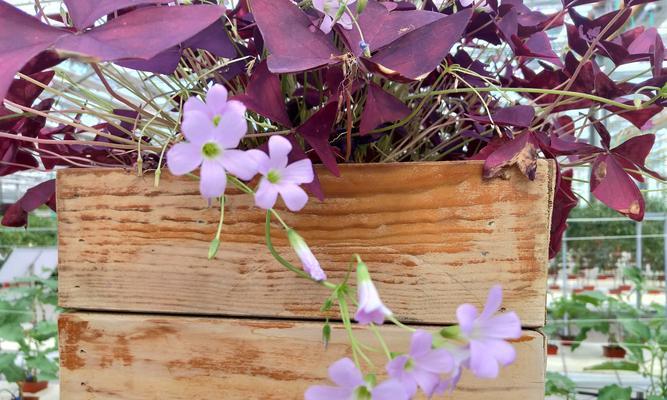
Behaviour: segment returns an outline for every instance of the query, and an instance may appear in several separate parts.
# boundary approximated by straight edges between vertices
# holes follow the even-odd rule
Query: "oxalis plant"
[[[502,288],[492,287],[484,310],[463,304],[457,311],[459,325],[431,333],[404,326],[381,300],[368,268],[359,256],[352,256],[348,275],[340,282],[331,282],[303,238],[286,223],[275,206],[279,196],[289,212],[299,212],[312,196],[325,199],[312,163],[324,164],[320,172],[340,175],[339,162],[385,163],[414,161],[483,160],[485,178],[503,176],[507,167],[518,167],[530,180],[535,178],[538,158],[552,159],[558,165],[550,250],[552,256],[558,252],[568,213],[579,201],[572,187],[574,168],[589,167],[591,192],[600,202],[637,221],[644,217],[644,200],[637,184],[646,178],[665,179],[644,165],[655,141],[650,122],[667,102],[664,44],[655,28],[629,27],[631,21],[651,0],[625,0],[619,9],[598,17],[583,16],[581,9],[599,2],[588,0],[562,0],[562,10],[550,15],[528,8],[521,0],[393,1],[361,0],[242,0],[231,5],[205,1],[183,3],[154,0],[65,0],[63,4],[37,0],[31,16],[0,0],[0,99],[0,176],[28,168],[49,170],[65,167],[114,167],[153,171],[158,186],[164,169],[199,180],[201,195],[220,211],[220,222],[207,256],[216,257],[224,222],[226,188],[230,185],[253,197],[257,207],[266,210],[266,244],[277,261],[298,275],[330,290],[322,311],[337,307],[349,338],[352,359],[341,359],[329,367],[332,384],[308,388],[306,399],[411,399],[419,390],[430,396],[454,389],[464,368],[483,378],[493,378],[516,357],[508,341],[521,336],[520,321],[513,312],[499,314]],[[47,181],[32,189],[3,215],[3,225],[24,226],[29,212],[44,204],[55,209],[55,181]],[[410,349],[389,349],[378,326],[389,320],[411,335]],[[272,246],[272,222],[283,228],[302,265],[292,265]],[[608,120],[627,119],[639,133],[622,143],[606,128]],[[377,339],[376,347],[358,340],[352,320],[372,331]],[[641,75],[620,79],[616,70],[632,62],[643,65]],[[549,33],[566,31],[569,46],[554,49]],[[367,355],[375,349],[388,357],[384,371]],[[326,342],[332,332],[328,322],[322,331]],[[595,141],[582,138],[591,129],[597,133]],[[357,297],[349,283],[355,270]]]

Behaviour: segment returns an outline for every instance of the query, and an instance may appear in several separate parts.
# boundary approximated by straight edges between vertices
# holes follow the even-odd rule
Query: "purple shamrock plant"
[[[656,29],[632,25],[654,1],[624,1],[619,9],[603,13],[605,2],[592,0],[563,0],[561,9],[549,15],[520,1],[474,0],[423,1],[375,0],[242,0],[231,10],[222,5],[184,5],[152,0],[64,0],[63,14],[49,15],[37,3],[32,16],[0,0],[0,177],[28,169],[114,167],[156,171],[156,185],[164,163],[172,174],[199,178],[202,197],[220,206],[220,221],[208,255],[214,259],[219,246],[225,208],[225,192],[230,185],[251,197],[266,214],[265,236],[268,249],[277,261],[295,274],[327,290],[324,312],[337,304],[351,347],[351,357],[331,365],[330,376],[336,386],[310,388],[306,398],[380,399],[413,397],[420,389],[427,397],[453,390],[465,369],[482,378],[493,378],[516,357],[509,341],[521,335],[518,316],[500,312],[501,288],[493,287],[482,313],[470,304],[458,308],[459,325],[432,333],[417,331],[402,324],[385,304],[362,259],[355,257],[358,298],[350,296],[349,274],[339,283],[332,283],[304,238],[279,215],[283,205],[292,212],[307,208],[308,194],[325,199],[317,173],[340,175],[339,162],[381,163],[419,161],[484,160],[484,177],[502,176],[507,168],[517,168],[529,179],[535,179],[538,159],[554,160],[557,172],[550,250],[552,258],[559,250],[569,212],[578,204],[575,182],[588,179],[592,196],[624,216],[641,221],[646,207],[638,184],[647,179],[666,180],[648,165],[657,138],[652,131],[667,102],[667,75],[664,42]],[[31,189],[4,214],[2,223],[11,226],[27,225],[27,213],[44,204],[55,209],[54,183],[50,181]],[[379,326],[388,320],[411,334],[412,344],[405,354],[390,352]],[[387,368],[378,370],[367,355],[369,345],[358,340],[357,329],[372,330],[387,358]],[[273,247],[272,222],[277,220],[302,265],[296,267]],[[69,58],[88,66],[90,77],[82,80],[60,65]],[[629,79],[619,73],[632,63],[647,71]],[[567,37],[567,48],[552,40],[560,29]],[[628,130],[612,130],[610,121],[627,123]],[[591,171],[588,178],[573,174],[584,166]],[[391,376],[378,385],[376,372]],[[588,16],[581,15],[583,3],[592,8]],[[373,370],[364,377],[361,366]],[[105,90],[104,100],[95,92]]]

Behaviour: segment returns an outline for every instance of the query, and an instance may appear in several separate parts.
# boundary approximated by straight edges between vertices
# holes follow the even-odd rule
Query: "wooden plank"
[[[401,319],[430,324],[455,323],[455,309],[462,301],[482,305],[489,287],[500,282],[505,290],[505,305],[518,313],[526,327],[543,327],[545,316],[547,258],[554,165],[540,161],[535,181],[530,181],[514,169],[504,179],[482,180],[482,162],[341,165],[342,178],[337,178],[320,169],[319,174],[327,199],[321,203],[314,199],[300,214],[284,213],[286,220],[304,236],[334,282],[343,276],[353,253],[359,253],[367,263],[386,302]],[[176,178],[163,173],[159,188],[155,188],[153,175],[137,177],[133,171],[111,170],[70,169],[58,171],[59,262],[60,304],[66,308],[238,316],[321,318],[320,306],[326,290],[296,277],[272,259],[264,244],[264,212],[254,207],[250,196],[229,192],[220,253],[217,260],[207,260],[207,249],[217,226],[219,210],[209,207],[199,194],[197,182],[187,177]],[[278,226],[274,227],[275,243],[284,256],[298,264]]]
[[[349,355],[344,329],[339,325],[334,325],[331,343],[325,351],[321,341],[321,324],[312,322],[295,322],[275,320],[244,320],[186,317],[130,315],[95,313],[62,314],[59,321],[61,358],[61,398],[69,400],[121,399],[126,400],[154,399],[169,400],[212,399],[238,400],[302,399],[306,388],[314,384],[325,384],[327,380],[327,367],[332,362]],[[525,331],[524,336],[515,343],[517,358],[516,363],[504,369],[497,380],[479,380],[466,371],[457,391],[450,397],[459,400],[485,399],[504,400],[544,398],[545,340],[539,332]],[[407,350],[410,334],[396,327],[382,327],[385,337],[393,351]],[[367,344],[377,346],[372,334],[364,329],[359,336]],[[373,360],[381,369],[386,361],[381,353],[374,353]]]

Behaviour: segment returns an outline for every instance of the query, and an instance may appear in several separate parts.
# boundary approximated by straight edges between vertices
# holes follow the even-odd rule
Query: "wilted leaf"
[[[484,166],[484,178],[490,178],[499,175],[503,169],[512,166],[517,166],[525,176],[526,175],[529,179],[534,180],[537,166],[537,157],[539,148],[539,144],[531,132],[527,132],[502,145],[487,157]]]
[[[643,220],[645,204],[644,200],[636,184],[612,155],[604,154],[597,157],[592,166],[591,177],[590,181],[592,194],[599,200],[611,208],[625,215],[634,220],[639,221]]]

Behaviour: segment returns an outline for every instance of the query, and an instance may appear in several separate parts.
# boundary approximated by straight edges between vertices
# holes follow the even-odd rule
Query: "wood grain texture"
[[[299,214],[283,213],[287,222],[296,228],[307,241],[334,283],[344,275],[353,253],[359,253],[368,265],[388,306],[403,320],[431,324],[455,323],[455,309],[462,301],[482,305],[489,287],[500,282],[505,289],[505,307],[517,311],[525,327],[539,327],[544,325],[550,215],[554,172],[552,163],[540,162],[534,182],[512,169],[505,179],[483,180],[481,161],[395,164],[341,165],[342,178],[333,177],[320,168],[319,175],[327,198],[321,203],[314,199]],[[229,192],[221,246],[217,260],[207,260],[208,247],[217,226],[219,209],[209,208],[199,194],[197,182],[187,177],[172,177],[164,173],[157,189],[152,175],[137,177],[132,171],[112,170],[68,169],[58,171],[59,263],[60,305],[74,309],[316,319],[323,317],[319,310],[326,290],[294,276],[271,257],[264,244],[265,212],[253,207],[250,196]],[[298,264],[277,224],[274,228],[274,243],[285,257]]]
[[[96,313],[62,314],[59,321],[61,358],[61,398],[68,400],[142,400],[146,399],[177,400],[208,399],[240,400],[303,399],[303,393],[309,385],[327,383],[327,367],[332,362],[349,355],[344,328],[334,323],[331,343],[325,351],[321,341],[321,324],[311,322],[259,321],[187,317],[129,315]],[[545,354],[543,335],[533,331],[525,331],[523,337],[514,343],[517,353],[516,363],[502,370],[499,380],[480,380],[466,371],[457,391],[447,398],[462,400],[482,399],[509,400],[519,399],[534,400],[543,398]],[[383,333],[391,348],[397,351],[407,351],[410,334],[396,327],[383,327]],[[359,336],[367,345],[378,346],[372,334],[364,329]],[[375,353],[373,359],[380,371],[386,360],[381,353]]]

